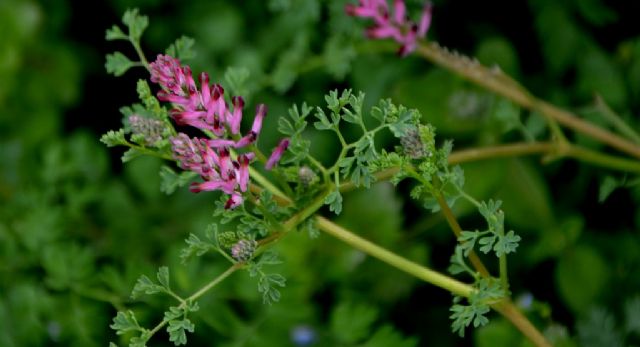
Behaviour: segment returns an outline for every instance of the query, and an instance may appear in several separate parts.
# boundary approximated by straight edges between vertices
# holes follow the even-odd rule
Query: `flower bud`
[[[145,144],[149,145],[153,145],[159,141],[163,139],[162,134],[165,128],[164,124],[161,120],[144,117],[134,114],[128,117],[131,128],[133,135],[141,135],[144,139]]]
[[[313,170],[306,166],[304,166],[299,169],[298,173],[298,177],[301,183],[306,187],[307,187],[314,183],[314,182],[318,177],[316,173]]]
[[[231,249],[231,254],[234,259],[240,262],[248,261],[253,255],[257,247],[257,242],[254,240],[250,240],[242,239],[233,245]]]
[[[413,159],[420,159],[426,157],[428,154],[425,144],[423,142],[419,132],[417,129],[409,129],[405,134],[400,140],[401,144],[406,155]]]

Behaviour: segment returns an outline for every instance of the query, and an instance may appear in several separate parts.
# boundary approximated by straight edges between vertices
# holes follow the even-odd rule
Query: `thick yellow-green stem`
[[[432,270],[400,256],[361,237],[338,225],[321,216],[316,216],[318,228],[326,233],[339,239],[349,245],[398,269],[424,281],[442,288],[456,295],[464,297],[469,297],[473,291],[472,287],[457,280]]]
[[[451,52],[434,42],[419,44],[416,53],[437,65],[450,70],[466,79],[500,95],[523,107],[540,113],[547,118],[574,130],[587,135],[635,157],[640,159],[640,146],[617,135],[583,120],[574,114],[539,99],[534,96],[518,83],[505,74],[498,68],[489,68],[482,65],[477,61],[456,53]]]

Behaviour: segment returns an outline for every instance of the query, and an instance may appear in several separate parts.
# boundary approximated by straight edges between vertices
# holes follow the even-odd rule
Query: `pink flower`
[[[267,110],[264,104],[258,104],[251,130],[244,136],[238,139],[245,101],[241,96],[231,97],[232,110],[227,104],[224,98],[224,88],[218,84],[210,84],[209,76],[205,73],[200,74],[199,79],[200,88],[195,84],[190,67],[181,65],[177,59],[164,55],[158,55],[157,60],[150,64],[151,81],[159,84],[163,90],[158,92],[158,99],[172,103],[173,108],[170,113],[176,123],[195,127],[213,134],[214,138],[191,138],[182,133],[170,139],[174,158],[183,169],[192,171],[200,175],[203,181],[192,183],[190,187],[191,192],[212,191],[221,191],[229,196],[224,208],[235,208],[244,202],[243,194],[248,190],[250,178],[249,167],[256,155],[251,152],[241,153],[233,160],[229,148],[243,148],[256,142],[260,133]],[[280,159],[290,140],[283,140],[273,153],[266,164],[268,170]]]
[[[426,36],[426,34],[430,26],[432,17],[432,5],[429,1],[425,5],[420,20],[417,24],[406,17],[406,8],[404,0],[393,0],[393,16],[390,15],[388,5],[386,0],[359,0],[358,5],[350,4],[346,5],[345,10],[348,15],[364,18],[369,18],[373,19],[374,25],[366,30],[367,37],[374,39],[379,39],[392,38],[401,45],[398,51],[399,55],[405,56],[414,51],[417,46],[417,40]]]
[[[266,170],[271,170],[274,165],[279,161],[284,153],[284,152],[288,147],[290,142],[291,141],[287,138],[281,140],[279,144],[274,150],[268,160],[265,166]]]

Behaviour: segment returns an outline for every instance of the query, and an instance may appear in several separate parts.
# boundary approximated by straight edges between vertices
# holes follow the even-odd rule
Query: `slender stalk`
[[[438,193],[435,196],[446,220],[452,230],[458,239],[462,232],[462,230],[457,220],[442,194]],[[476,251],[471,250],[468,257],[474,268],[484,277],[490,277],[490,274],[483,263],[475,252]]]
[[[640,173],[640,161],[613,156],[598,152],[574,145],[571,145],[566,148],[564,155],[574,158],[581,161],[606,168],[629,172]]]
[[[255,169],[253,167],[249,166],[250,177],[258,183],[263,187],[271,192],[275,196],[277,196],[290,202],[291,200],[289,197],[262,175]]]
[[[488,68],[469,58],[447,50],[436,43],[421,43],[416,50],[417,54],[438,65],[448,69],[458,74],[464,78],[498,94],[514,102],[523,107],[540,113],[567,127],[590,136],[617,149],[640,159],[640,147],[629,141],[613,133],[598,127],[581,119],[572,113],[538,99],[532,95],[523,87],[504,73],[498,68]]]
[[[212,288],[217,285],[229,276],[234,272],[239,269],[245,264],[241,263],[236,263],[228,268],[226,271],[219,275],[209,282],[196,292],[184,300],[180,299],[181,302],[180,307],[184,307],[187,303],[198,299]],[[149,339],[154,335],[168,323],[168,319],[164,319],[149,331],[148,335],[147,335]]]
[[[399,256],[394,253],[358,236],[323,217],[317,215],[318,227],[326,233],[339,239],[349,245],[370,255],[400,270],[426,282],[430,283],[446,290],[456,295],[465,297],[469,297],[474,289],[468,285]],[[505,299],[491,306],[506,318],[530,340],[538,347],[551,347],[551,345],[530,321],[513,305],[509,299]]]
[[[549,142],[539,142],[537,143],[519,143],[479,148],[466,149],[454,152],[449,156],[449,164],[456,164],[493,158],[507,157],[531,154],[547,154],[550,158],[569,157],[590,164],[606,168],[630,172],[640,173],[640,161],[605,154],[568,143],[560,144]]]
[[[143,51],[141,48],[139,41],[135,40],[134,39],[130,37],[129,41],[130,41],[140,59],[140,63],[149,71],[150,70],[149,63],[145,56]]]
[[[507,262],[507,258],[506,254],[502,254],[499,258],[499,275],[502,287],[505,292],[505,293],[509,293],[508,269]]]
[[[595,106],[600,112],[603,117],[620,133],[625,136],[630,140],[637,144],[640,144],[640,134],[630,126],[615,112],[606,104],[600,95],[596,95],[595,100]]]
[[[456,295],[466,297],[470,296],[473,291],[472,287],[457,280],[432,270],[402,257],[367,240],[356,235],[344,228],[336,224],[321,216],[316,217],[318,228],[322,230],[328,234],[337,238],[349,245],[402,271],[422,280],[442,288]]]
[[[524,155],[539,154],[545,154],[552,153],[555,147],[552,142],[536,142],[532,143],[524,142],[516,143],[503,145],[466,149],[452,152],[449,156],[448,160],[449,164],[453,165],[461,163],[493,158],[507,157]]]
[[[196,300],[225,279],[244,265],[243,263],[236,263],[230,267],[224,272],[209,282],[196,292],[190,296],[186,300],[187,302]]]
[[[493,305],[491,307],[501,314],[506,318],[531,341],[535,345],[539,347],[552,347],[552,346],[543,335],[517,308],[511,301],[507,300]]]

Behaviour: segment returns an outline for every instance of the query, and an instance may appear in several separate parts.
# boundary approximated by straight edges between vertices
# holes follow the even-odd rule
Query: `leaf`
[[[275,286],[281,287],[285,287],[286,283],[286,279],[282,275],[278,274],[262,274],[258,282],[258,290],[263,296],[263,303],[271,305],[271,304],[280,300],[281,296],[279,291]]]
[[[163,267],[160,267],[157,273],[157,278],[160,284],[168,291],[170,291],[169,272],[169,268],[165,266],[161,266]]]
[[[166,49],[165,53],[180,60],[181,61],[193,59],[196,55],[195,51],[193,48],[195,41],[193,38],[186,36],[182,36],[179,38]]]
[[[199,257],[205,254],[215,246],[207,242],[203,241],[197,236],[195,234],[191,233],[185,241],[187,243],[187,247],[182,249],[180,255],[183,264],[187,262],[190,259],[195,256]]]
[[[124,74],[128,69],[134,66],[133,62],[123,54],[120,52],[116,52],[111,54],[107,54],[106,59],[105,67],[107,72],[116,76],[120,76]]]
[[[184,171],[178,174],[174,170],[167,166],[162,166],[159,174],[161,178],[160,191],[168,195],[173,193],[177,188],[182,187],[186,185],[196,177],[197,177],[197,173],[190,171]]]
[[[478,347],[512,346],[524,346],[524,340],[520,332],[516,329],[507,321],[503,319],[495,319],[490,324],[475,330],[473,336],[475,344],[474,345]],[[548,338],[546,331],[545,336],[555,345],[554,341]]]
[[[634,333],[640,337],[640,296],[636,296],[631,299],[626,301],[624,308],[625,316],[625,330],[630,333]]]
[[[340,35],[332,35],[326,40],[323,52],[323,56],[326,63],[324,65],[328,73],[332,75],[336,80],[341,81],[351,69],[351,64],[356,55],[355,50],[352,45],[347,43],[344,37]]]
[[[163,286],[156,284],[150,279],[145,274],[139,277],[133,290],[131,296],[134,300],[144,295],[151,295],[156,294],[161,292],[165,292],[165,288]]]
[[[337,215],[341,214],[342,208],[342,196],[339,191],[337,189],[333,191],[325,198],[324,203],[325,204],[329,205],[330,211],[332,211]]]
[[[299,67],[303,62],[307,50],[309,38],[306,32],[303,30],[296,34],[292,45],[287,48],[279,57],[274,70],[271,74],[273,88],[274,87],[278,92],[283,93],[290,89],[297,77]]]
[[[111,29],[106,29],[105,39],[109,41],[114,40],[128,40],[128,36],[116,25],[113,25]]]
[[[579,320],[577,326],[577,332],[579,345],[585,347],[624,347],[622,334],[616,329],[616,325],[614,317],[605,308],[594,308],[589,311],[586,317]]]
[[[116,316],[113,320],[113,322],[110,326],[111,329],[116,330],[116,334],[121,335],[133,331],[138,331],[142,330],[137,321],[134,314],[132,310],[127,310],[129,311],[123,312],[119,311]]]
[[[283,134],[289,136],[293,136],[291,135],[295,134],[296,130],[293,126],[289,120],[281,116],[278,120],[278,131]]]
[[[463,250],[464,256],[468,256],[471,251],[474,248],[476,241],[480,234],[478,230],[477,230],[472,232],[470,231],[462,231],[462,232],[459,238],[458,236],[458,241],[460,242],[460,246]]]
[[[577,62],[577,88],[580,95],[586,99],[592,97],[595,91],[601,95],[605,102],[615,108],[620,108],[627,103],[627,93],[623,76],[619,66],[615,64],[610,57],[603,52],[594,48],[582,54],[580,58]]]
[[[553,204],[549,187],[540,171],[534,167],[528,162],[518,159],[514,159],[508,161],[504,174],[502,183],[499,187],[499,191],[493,195],[503,201],[503,209],[507,217],[509,224],[518,228],[538,229],[543,228],[552,228],[555,224],[555,217],[552,208]]]
[[[137,93],[140,100],[142,101],[147,112],[159,119],[168,119],[168,115],[166,111],[160,104],[159,100],[154,96],[148,83],[146,80],[141,79],[137,81],[136,89]]]
[[[317,110],[315,114],[314,113],[315,117],[319,119],[319,122],[315,122],[314,125],[316,129],[321,130],[325,130],[333,128],[331,123],[327,117],[323,109],[317,106]]]
[[[171,320],[168,325],[167,330],[170,336],[169,340],[174,343],[175,346],[186,345],[187,341],[186,332],[194,333],[195,326],[189,319],[185,318],[182,320]]]
[[[124,129],[120,129],[116,131],[111,130],[109,131],[100,138],[100,141],[109,147],[113,147],[119,145],[126,145],[127,143],[126,139],[125,138]]]
[[[249,94],[247,83],[250,79],[250,70],[244,67],[234,67],[232,66],[227,68],[224,74],[224,78],[230,91],[234,95],[242,95],[246,98]]]
[[[583,34],[575,22],[574,18],[569,17],[568,13],[560,3],[549,3],[549,6],[544,6],[535,19],[535,26],[542,46],[542,50],[545,56],[545,60],[551,71],[558,75],[570,68],[578,56],[577,52],[584,51],[579,48],[583,38]]]
[[[515,234],[516,233],[512,230],[502,237],[499,237],[498,242],[495,244],[494,249],[498,257],[502,256],[503,254],[507,254],[515,252],[515,251],[518,246],[521,237]]]
[[[330,328],[332,333],[341,344],[353,344],[357,343],[369,335],[372,325],[378,316],[378,312],[375,307],[356,303],[342,302],[332,311],[330,319]]]
[[[486,325],[489,321],[485,315],[491,310],[487,304],[473,303],[469,305],[454,304],[450,309],[452,313],[449,317],[453,320],[452,325],[453,333],[457,332],[460,337],[464,337],[465,328],[473,324],[474,328],[477,328]]]
[[[598,202],[600,203],[604,203],[613,191],[618,188],[622,186],[622,184],[612,176],[606,176],[602,181],[599,187]]]
[[[130,148],[122,155],[121,160],[124,163],[128,162],[134,159],[143,155],[143,154],[145,154],[138,149],[134,148]]]
[[[400,333],[396,331],[389,325],[385,325],[374,333],[373,336],[362,345],[362,347],[413,347],[417,346],[418,342],[417,338],[407,338],[403,337]]]
[[[478,249],[482,252],[486,254],[490,252],[492,250],[493,246],[496,241],[497,237],[497,235],[493,234],[486,236],[479,239],[478,243],[482,246]]]
[[[139,41],[144,31],[148,25],[148,16],[139,15],[138,9],[129,9],[124,13],[122,20],[124,24],[128,27],[129,33],[129,37],[135,42]]]
[[[576,246],[575,248],[567,250],[559,259],[555,271],[555,278],[556,286],[561,297],[566,304],[575,312],[583,312],[594,302],[596,302],[605,289],[609,277],[610,271],[604,259],[600,256],[596,250],[588,246]]]

